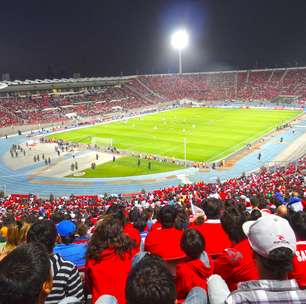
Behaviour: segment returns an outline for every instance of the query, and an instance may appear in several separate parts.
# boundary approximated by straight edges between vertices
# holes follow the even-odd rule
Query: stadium
[[[254,4],[254,12],[244,6],[245,2],[226,4],[198,4],[176,0],[174,6],[181,17],[167,15],[171,4],[148,3],[94,4],[90,7],[61,3],[61,10],[56,6],[41,8],[27,4],[11,26],[20,36],[16,43],[4,29],[0,56],[0,141],[0,304],[246,304],[306,303],[306,71],[303,38],[292,25],[305,23],[302,12],[290,7],[281,10],[280,0],[276,6]],[[165,43],[156,33],[156,11],[159,25],[167,40],[175,68],[157,69],[156,56],[160,60],[169,50],[160,46]],[[5,60],[29,76],[11,80]],[[172,18],[187,26],[177,27],[171,35],[163,27],[172,27]],[[280,60],[289,51],[293,60],[284,64]],[[72,62],[74,71],[80,69],[83,73],[73,73],[64,71]],[[53,72],[53,59],[61,68],[61,72]],[[215,64],[215,68],[206,68],[205,60]],[[0,15],[6,17],[5,8],[12,4],[6,3]],[[285,22],[293,12],[292,24]],[[260,65],[254,57],[265,58]],[[122,73],[131,66],[135,72]],[[28,34],[23,23],[28,23],[30,30]],[[41,73],[47,63],[47,73]]]

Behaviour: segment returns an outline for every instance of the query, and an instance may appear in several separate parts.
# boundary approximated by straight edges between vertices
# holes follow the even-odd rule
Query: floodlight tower
[[[188,46],[189,38],[188,34],[186,30],[182,29],[183,30],[179,30],[174,33],[171,38],[171,44],[174,49],[178,50],[179,60],[179,73],[182,74],[182,51]]]

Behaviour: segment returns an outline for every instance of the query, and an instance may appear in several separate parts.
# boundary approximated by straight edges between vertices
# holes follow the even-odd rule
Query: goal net
[[[113,147],[113,139],[111,138],[92,137],[91,140],[91,145],[95,147],[97,147],[101,149],[105,149]]]

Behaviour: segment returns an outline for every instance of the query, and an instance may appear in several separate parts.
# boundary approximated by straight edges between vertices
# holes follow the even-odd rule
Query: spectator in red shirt
[[[187,257],[184,261],[177,264],[176,273],[176,286],[177,298],[180,300],[184,300],[187,296],[191,289],[195,287],[200,287],[207,290],[207,278],[212,274],[213,270],[213,262],[208,256],[206,252],[204,251],[205,247],[205,241],[201,234],[197,230],[193,229],[187,229],[184,233],[181,240],[181,248],[185,253]]]
[[[200,224],[194,223],[190,228],[195,229],[200,232],[205,240],[206,246],[206,251],[209,255],[214,256],[220,255],[225,249],[231,247],[231,242],[227,235],[222,227],[220,220],[221,213],[224,209],[224,205],[222,201],[214,198],[210,198],[210,199],[203,202],[201,206],[205,213],[207,219],[204,223]]]
[[[231,206],[226,208],[221,218],[222,226],[230,238],[234,245],[230,248],[225,249],[223,254],[215,260],[215,268],[214,273],[221,275],[226,282],[231,291],[236,289],[239,282],[258,279],[258,273],[253,256],[253,252],[250,246],[249,242],[242,229],[242,224],[248,220],[245,212],[243,209],[236,206]]]
[[[108,294],[117,298],[119,304],[125,304],[125,297],[124,292],[127,276],[130,270],[132,263],[132,259],[135,253],[135,241],[125,234],[123,230],[122,223],[117,219],[111,216],[105,216],[98,224],[90,242],[87,253],[86,274],[86,279],[93,298],[93,304],[100,296]]]
[[[135,241],[136,245],[137,248],[141,248],[140,247],[141,240],[139,231],[135,228],[134,227],[132,223],[128,223],[127,219],[125,215],[125,206],[124,206],[120,204],[113,204],[113,205],[109,207],[106,214],[108,214],[117,219],[121,222],[123,227],[124,233],[128,235],[129,237]]]
[[[293,259],[293,269],[291,273],[289,273],[289,278],[295,278],[301,288],[306,288],[306,212],[293,212],[290,217],[290,223],[295,233],[297,239],[296,248],[296,254]]]
[[[159,220],[161,224],[161,227],[154,230],[150,231],[146,238],[145,243],[145,250],[161,257],[166,261],[177,260],[185,257],[185,253],[181,249],[180,244],[183,231],[175,228],[175,224],[177,213],[177,211],[175,207],[171,205],[166,206],[162,207],[159,213]]]

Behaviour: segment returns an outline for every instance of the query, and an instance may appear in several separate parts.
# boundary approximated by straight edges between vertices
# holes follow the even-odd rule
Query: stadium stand
[[[130,110],[166,102],[188,99],[198,101],[271,101],[278,102],[282,101],[282,97],[301,105],[305,104],[306,94],[306,68],[290,68],[284,69],[257,70],[201,73],[199,74],[134,76],[125,78],[117,78],[110,84],[100,81],[97,87],[87,84],[88,79],[75,81],[79,88],[71,88],[68,81],[65,88],[55,93],[52,89],[43,87],[39,93],[40,82],[27,89],[22,89],[22,82],[13,85],[21,90],[13,93],[9,90],[11,83],[4,89],[0,90],[0,126],[4,127],[13,125],[36,124],[46,122],[60,122],[67,121],[72,114],[78,117],[87,117],[111,113],[119,109]],[[54,80],[51,85],[55,86],[61,80]]]
[[[287,266],[282,267],[270,277],[283,282],[283,286],[288,289],[288,298],[295,289],[301,302],[291,303],[303,303],[306,293],[298,288],[305,288],[306,276],[305,228],[306,224],[305,210],[306,200],[304,173],[306,169],[306,156],[282,168],[261,169],[261,172],[228,180],[222,183],[212,184],[201,183],[172,187],[147,193],[142,192],[129,197],[104,195],[103,197],[91,195],[44,199],[28,194],[15,194],[1,199],[0,204],[1,261],[0,268],[7,263],[7,259],[15,249],[25,243],[25,236],[28,231],[28,242],[37,241],[44,243],[52,253],[51,264],[58,273],[65,264],[74,275],[65,283],[58,278],[54,287],[62,289],[51,290],[46,303],[56,303],[70,296],[74,296],[74,303],[83,303],[83,292],[80,288],[80,279],[75,262],[86,283],[84,292],[90,304],[89,295],[93,295],[93,303],[104,295],[114,296],[119,303],[126,303],[125,290],[125,282],[134,279],[140,284],[144,284],[143,280],[137,281],[137,274],[129,275],[130,270],[135,267],[141,273],[141,260],[145,254],[143,249],[161,257],[160,263],[171,273],[169,284],[176,284],[177,299],[188,302],[189,293],[196,287],[200,288],[201,297],[206,296],[210,283],[211,273],[220,275],[223,279],[212,277],[212,285],[223,283],[226,297],[236,297],[229,291],[240,290],[240,282],[252,279],[268,279],[262,276],[262,269],[258,269],[254,263],[252,250],[257,251],[244,229],[244,223],[250,220],[252,210],[257,210],[257,221],[277,213],[290,222],[298,240],[296,257],[286,251],[286,257],[274,257],[278,262],[283,259]],[[87,249],[85,266],[76,262],[80,247]],[[286,244],[286,235],[280,230],[278,234],[280,244]],[[54,223],[61,238],[60,244],[55,245],[56,233]],[[69,284],[71,290],[77,291],[69,293],[62,284]],[[271,283],[268,295],[278,288]],[[127,304],[135,296],[127,293]],[[279,213],[279,206],[286,209],[286,212]],[[156,278],[149,285],[160,284]],[[146,270],[148,280],[153,274]],[[0,283],[0,296],[4,288]],[[290,280],[284,280],[289,272]],[[55,267],[60,260],[60,267]],[[259,260],[265,265],[265,260]],[[4,280],[0,274],[0,281]]]

